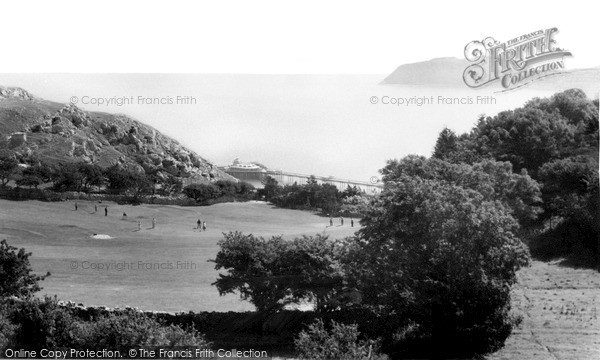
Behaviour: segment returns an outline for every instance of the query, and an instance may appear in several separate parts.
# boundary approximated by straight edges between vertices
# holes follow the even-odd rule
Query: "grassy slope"
[[[269,204],[256,202],[220,204],[208,207],[187,207],[146,205],[134,206],[109,203],[98,204],[98,213],[94,213],[94,203],[78,201],[79,210],[74,212],[74,202],[48,203],[35,201],[15,202],[0,200],[0,238],[7,238],[11,245],[25,248],[32,253],[32,264],[35,271],[41,273],[49,271],[53,274],[43,282],[42,294],[58,294],[60,299],[81,302],[87,305],[123,306],[128,305],[147,310],[176,311],[188,310],[227,311],[253,310],[252,306],[235,295],[220,297],[215,287],[210,285],[218,277],[213,264],[206,261],[215,257],[218,250],[217,242],[222,238],[222,232],[238,230],[262,236],[283,234],[290,238],[303,234],[328,233],[334,238],[350,236],[357,227],[350,228],[348,219],[343,227],[339,227],[337,218],[333,227],[326,229],[329,220],[303,211],[272,208]],[[115,269],[101,271],[81,268],[83,260],[90,263],[134,263],[131,269],[119,271]],[[143,269],[146,264],[172,264],[172,269]],[[198,217],[207,223],[207,232],[201,232],[194,229]],[[93,233],[109,235],[115,239],[91,239]],[[150,229],[153,216],[157,221],[156,229]],[[104,208],[108,204],[109,216],[104,217]],[[138,219],[142,224],[142,230],[138,231]],[[71,268],[74,261],[78,268]]]
[[[35,271],[41,272],[50,271],[54,274],[43,283],[43,293],[58,294],[61,299],[82,302],[87,305],[129,306],[166,311],[193,310],[236,311],[253,309],[248,303],[240,301],[236,295],[219,296],[217,291],[211,284],[218,275],[208,259],[213,258],[218,250],[217,243],[223,231],[239,230],[265,236],[283,234],[290,237],[302,234],[312,234],[325,231],[335,238],[349,235],[358,228],[339,227],[337,219],[333,228],[326,229],[327,219],[306,212],[273,208],[265,203],[241,203],[189,208],[150,205],[134,206],[105,203],[99,205],[99,213],[93,214],[94,202],[78,202],[79,210],[73,211],[73,203],[13,202],[0,200],[0,238],[8,238],[10,244],[24,247],[33,253],[32,260]],[[511,336],[502,350],[488,356],[487,360],[600,359],[600,274],[592,270],[561,267],[558,262],[548,263],[534,261],[532,267],[519,271],[519,282],[513,290],[514,312],[523,316],[523,323]],[[80,261],[111,262],[170,262],[176,265],[177,260],[196,263],[196,269],[105,271],[82,270]],[[198,217],[207,222],[208,231],[202,234],[194,229]],[[93,233],[112,235],[114,239],[96,240],[89,237]],[[157,218],[157,229],[150,230],[152,217]],[[104,218],[103,209],[104,205],[109,205],[109,216]],[[71,269],[71,261],[78,261],[78,269]],[[137,220],[142,221],[142,231],[137,231]],[[125,218],[121,217],[123,212],[129,215]]]
[[[486,360],[556,360],[560,359],[571,360],[591,360],[600,359],[600,278],[600,274],[594,270],[563,267],[557,262],[547,262],[534,261],[530,268],[522,269],[519,273],[519,282],[513,290],[513,310],[523,317],[523,322],[508,339],[504,348],[494,354],[488,356]]]

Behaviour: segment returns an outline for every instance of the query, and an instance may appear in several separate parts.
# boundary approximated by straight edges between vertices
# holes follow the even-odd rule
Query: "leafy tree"
[[[508,161],[512,163],[515,170],[519,171],[524,168],[533,173],[546,162],[566,156],[575,144],[576,126],[572,125],[556,112],[549,113],[534,107],[525,107],[509,111],[500,112],[497,116],[481,119],[471,134],[473,145],[480,154],[501,161]]]
[[[453,184],[469,189],[475,190],[484,196],[487,201],[500,201],[512,210],[513,215],[523,224],[531,224],[540,212],[541,198],[540,188],[537,182],[530,177],[524,169],[519,175],[512,172],[512,165],[508,162],[501,162],[490,160],[484,160],[471,165],[463,163],[459,164],[450,163],[436,158],[427,159],[423,157],[411,155],[399,160],[391,160],[386,167],[381,170],[385,182],[397,181],[406,176],[441,181]]]
[[[266,240],[251,235],[244,235],[239,232],[231,232],[224,235],[224,239],[218,242],[220,249],[214,261],[216,270],[226,269],[227,274],[220,274],[216,282],[212,284],[216,286],[222,296],[229,293],[239,292],[242,299],[251,301],[259,311],[276,311],[283,308],[290,293],[288,286],[280,282],[282,273],[275,268],[278,254],[277,247],[286,245],[276,237]]]
[[[536,98],[527,103],[526,106],[539,108],[549,113],[557,112],[571,124],[576,126],[578,135],[577,138],[579,145],[583,142],[591,141],[590,145],[595,142],[597,145],[598,139],[598,104],[590,101],[582,90],[578,89],[570,89],[554,95],[548,99],[542,99]]]
[[[83,187],[84,175],[80,170],[79,164],[66,163],[58,166],[55,170],[53,176],[53,180],[54,184],[53,188],[58,191],[82,191]]]
[[[31,187],[38,188],[38,186],[42,184],[42,180],[38,176],[32,175],[23,175],[20,179],[16,180],[16,184],[19,186],[26,186]]]
[[[337,307],[345,294],[344,281],[344,275],[340,260],[344,253],[344,240],[332,241],[327,237],[319,235],[313,236],[304,236],[300,238],[296,238],[292,241],[277,238],[278,241],[285,242],[284,246],[278,248],[279,252],[276,264],[286,274],[293,274],[294,277],[286,280],[292,294],[292,299],[297,302],[302,299],[314,301],[316,310],[322,312],[331,310]]]
[[[102,168],[95,164],[80,163],[78,166],[78,170],[82,175],[82,179],[81,179],[83,190],[87,192],[90,191],[92,186],[99,187],[104,184],[105,180],[104,176],[104,172]]]
[[[281,191],[281,187],[275,179],[267,175],[263,181],[264,185],[264,188],[260,191],[260,195],[264,196],[266,200],[270,201],[274,199],[280,195]]]
[[[190,198],[193,199],[198,203],[207,201],[213,199],[215,199],[222,195],[220,188],[212,184],[192,184],[187,186],[183,189],[183,193]]]
[[[544,201],[544,217],[549,218],[553,216],[567,217],[576,217],[580,218],[593,215],[585,215],[580,212],[585,212],[588,199],[593,193],[593,189],[597,186],[598,178],[598,164],[593,159],[583,156],[577,156],[569,158],[558,160],[544,164],[539,172],[540,179],[545,185],[542,190],[542,194]]]
[[[218,187],[222,195],[227,195],[234,196],[240,192],[241,188],[239,184],[239,183],[233,181],[227,180],[219,180],[214,183],[214,184],[217,188]]]
[[[122,168],[117,165],[113,165],[106,170],[105,174],[108,181],[108,189],[116,193],[132,195],[136,199],[143,194],[151,193],[152,185],[148,179],[144,175]]]
[[[373,197],[365,194],[361,194],[350,197],[343,198],[342,203],[340,207],[340,212],[349,216],[362,216],[367,212],[370,202]]]
[[[49,273],[43,276],[32,274],[32,270],[29,259],[32,253],[28,253],[22,248],[17,250],[17,248],[9,245],[5,239],[0,242],[0,298],[15,296],[21,298],[30,298],[33,294],[41,289],[38,283],[51,274]]]
[[[255,187],[251,184],[243,181],[239,183],[239,191],[238,191],[240,195],[248,195],[254,192],[255,191]]]
[[[3,186],[7,185],[13,175],[17,173],[18,167],[18,161],[13,157],[0,157],[0,181]]]
[[[328,310],[333,302],[337,300],[337,295],[342,293],[343,275],[339,261],[340,247],[339,242],[332,242],[320,235],[313,237],[306,236],[289,241],[277,236],[267,239],[243,234],[239,232],[229,232],[219,243],[220,249],[214,261],[216,270],[226,270],[227,274],[220,274],[215,284],[221,295],[238,292],[241,298],[252,302],[259,311],[279,311],[287,304],[298,303],[302,300],[313,300],[318,310],[323,311]]]
[[[510,303],[509,288],[516,280],[515,272],[521,267],[527,265],[529,258],[527,248],[515,235],[518,225],[512,217],[508,208],[498,201],[488,200],[479,192],[441,181],[403,175],[389,182],[362,221],[363,228],[359,232],[358,246],[347,269],[350,279],[356,279],[356,287],[361,290],[364,304],[391,315],[409,319],[419,324],[425,333],[429,333],[435,346],[447,350],[470,344],[480,351],[487,351],[498,348],[510,333],[512,322],[509,315]]]
[[[323,213],[334,213],[338,211],[340,206],[340,193],[336,186],[331,184],[323,184],[321,185],[317,185],[318,187],[316,193],[315,193],[313,202],[314,206],[321,209]]]

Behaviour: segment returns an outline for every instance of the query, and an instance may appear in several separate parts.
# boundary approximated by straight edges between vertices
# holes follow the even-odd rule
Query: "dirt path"
[[[513,311],[523,317],[523,321],[508,339],[503,349],[486,357],[487,360],[600,360],[600,288],[600,273],[587,269],[576,269],[560,266],[558,262],[547,262],[534,261],[531,267],[521,270],[518,274],[519,281],[513,291]]]

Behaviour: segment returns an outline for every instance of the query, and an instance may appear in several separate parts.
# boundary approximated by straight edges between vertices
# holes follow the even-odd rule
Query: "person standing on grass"
[[[76,201],[74,206],[75,210],[76,212],[78,209],[78,205]]]
[[[96,203],[95,205],[95,212],[96,214],[98,210],[97,205]]]
[[[330,219],[330,227],[333,226],[333,220],[331,216]]]
[[[195,229],[201,229],[202,225],[202,222],[199,218],[197,221],[197,228]]]
[[[351,217],[351,227],[355,226],[354,225],[354,221]]]
[[[342,227],[344,225],[344,221],[343,217],[340,217],[340,223]]]
[[[203,222],[202,225],[202,230],[205,231],[206,231],[206,222]]]
[[[105,216],[107,216],[108,212],[108,208],[107,210],[108,207],[105,207],[104,211],[105,209]]]
[[[152,229],[154,229],[156,224],[156,220],[154,217],[152,220]]]

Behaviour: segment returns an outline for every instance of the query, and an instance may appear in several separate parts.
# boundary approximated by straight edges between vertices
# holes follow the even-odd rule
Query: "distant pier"
[[[295,173],[283,171],[262,169],[258,171],[239,170],[230,168],[222,168],[226,173],[240,180],[251,184],[256,188],[260,189],[264,187],[264,181],[267,176],[274,178],[281,186],[297,184],[300,185],[306,184],[309,178],[313,176],[319,184],[330,184],[336,186],[339,191],[344,191],[348,186],[352,187],[356,187],[368,194],[379,194],[383,188],[383,184],[379,182],[374,183],[370,182],[359,181],[329,177]]]

